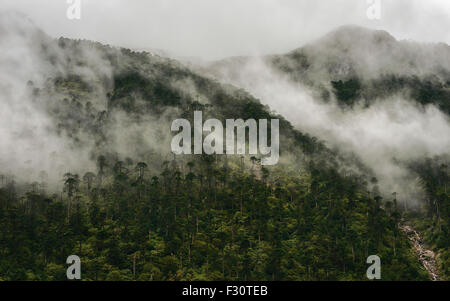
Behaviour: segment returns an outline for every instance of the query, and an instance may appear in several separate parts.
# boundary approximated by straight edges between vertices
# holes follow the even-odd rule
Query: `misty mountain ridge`
[[[255,118],[275,116],[281,119],[283,152],[302,156],[304,152],[310,156],[325,147],[308,135],[310,128],[299,132],[280,116],[272,113],[271,108],[263,106],[258,100],[259,94],[236,81],[231,81],[234,87],[211,80],[203,75],[223,71],[216,63],[206,70],[194,71],[175,60],[122,48],[115,48],[95,42],[62,38],[53,40],[25,21],[30,29],[24,31],[21,16],[12,15],[5,28],[19,28],[10,32],[31,34],[37,42],[25,45],[29,38],[22,35],[10,35],[10,45],[29,49],[25,56],[10,55],[9,62],[15,61],[18,67],[26,57],[33,63],[26,67],[5,69],[9,76],[18,70],[23,72],[14,83],[22,81],[21,85],[28,81],[27,90],[33,100],[32,105],[39,114],[38,120],[45,120],[45,127],[36,127],[35,123],[17,126],[21,128],[20,135],[11,132],[10,136],[24,142],[25,157],[33,158],[32,150],[36,152],[23,137],[34,137],[33,145],[39,145],[44,155],[52,154],[61,158],[44,159],[40,162],[33,160],[32,165],[49,165],[61,175],[63,169],[70,169],[74,158],[79,157],[74,166],[89,166],[100,153],[110,153],[112,157],[144,157],[147,149],[160,155],[170,153],[170,136],[163,134],[170,126],[170,121],[183,116],[188,118],[193,109],[203,109],[210,117],[237,118]],[[338,60],[336,55],[329,60],[316,55],[319,50],[307,50],[322,45],[324,54],[335,48],[346,48],[350,40],[364,41],[359,48],[374,44],[389,45],[398,43],[386,32],[374,31],[352,26],[338,29],[311,46],[306,46],[284,56],[269,56],[264,58],[266,64],[277,73],[282,73],[295,80],[297,74],[307,74],[298,81],[310,85],[326,97],[327,93],[336,93],[337,97],[354,99],[360,97],[360,90],[380,95],[380,91],[361,88],[360,82],[331,82],[327,79],[311,80],[319,73],[327,74],[322,61]],[[239,73],[252,59],[241,57],[222,61],[229,72]],[[37,133],[45,133],[50,130],[53,142],[42,146]],[[10,154],[5,154],[6,162],[14,162],[24,170],[30,169],[30,164],[24,164]],[[245,80],[252,82],[255,74],[245,75]],[[17,108],[11,107],[9,115],[19,114]],[[14,102],[28,106],[28,102],[21,100]],[[346,50],[333,52],[348,56]],[[264,73],[257,68],[256,73],[264,78]],[[289,69],[283,68],[285,62],[290,62]],[[136,141],[140,141],[134,148],[128,148]],[[63,168],[62,161],[70,164]],[[237,87],[251,91],[253,95]],[[296,151],[294,145],[302,146]],[[27,75],[34,75],[26,80]]]
[[[328,164],[338,166],[337,160],[342,160],[315,138],[294,129],[291,124],[262,104],[246,91],[230,85],[220,83],[193,71],[177,61],[147,52],[136,52],[130,49],[113,47],[96,42],[63,38],[51,39],[29,22],[24,28],[22,16],[13,15],[3,19],[3,30],[11,30],[4,40],[6,48],[21,50],[9,52],[3,59],[8,62],[1,75],[7,80],[3,83],[9,88],[1,95],[4,105],[4,115],[15,116],[13,120],[5,118],[1,127],[7,129],[4,140],[10,140],[21,146],[17,152],[12,153],[5,149],[0,165],[16,174],[17,178],[32,182],[42,170],[49,170],[49,181],[56,184],[65,172],[94,168],[97,157],[103,154],[110,160],[133,158],[147,161],[156,171],[161,168],[160,163],[172,157],[170,149],[171,134],[170,125],[173,120],[180,118],[192,119],[194,110],[202,110],[205,118],[280,119],[281,141],[283,145],[281,164],[291,163],[296,157],[297,165],[305,164],[305,158],[313,161],[326,155]]]
[[[303,66],[307,74],[316,74],[332,80],[348,79],[353,77],[357,77],[369,80],[385,75],[393,74],[407,76],[415,75],[422,76],[437,74],[445,80],[450,80],[450,46],[444,43],[434,44],[426,44],[408,41],[398,41],[386,31],[368,29],[355,26],[344,26],[328,34],[314,43],[305,46],[289,53],[283,57],[295,61],[299,60],[301,64],[299,70]]]
[[[302,47],[285,54],[260,57],[238,57],[221,60],[211,63],[201,70],[217,78],[240,86],[242,77],[248,77],[247,82],[251,84],[253,70],[257,74],[258,65],[263,65],[271,71],[288,78],[294,83],[299,83],[310,87],[317,92],[318,97],[328,101],[331,95],[335,95],[339,102],[344,105],[352,105],[359,100],[363,100],[368,104],[376,99],[385,98],[401,93],[405,93],[411,98],[422,104],[435,104],[446,113],[450,114],[450,46],[444,43],[427,44],[409,41],[398,41],[386,31],[369,29],[357,26],[342,26],[319,39]]]
[[[446,162],[449,154],[450,144],[450,129],[448,117],[450,113],[450,81],[449,46],[445,44],[427,44],[404,41],[398,41],[385,31],[372,30],[355,26],[342,26],[318,40],[286,54],[257,57],[236,57],[214,62],[199,69],[213,77],[245,89],[285,117],[297,128],[322,139],[329,146],[356,154],[368,166],[375,170],[386,191],[400,191],[404,194],[409,194],[412,187],[416,187],[414,174],[406,167],[427,157],[437,157]],[[407,198],[413,199],[414,193]]]
[[[313,42],[281,55],[270,55],[263,58],[286,72],[302,74],[318,80],[323,79],[335,80],[346,79],[356,76],[367,79],[371,79],[383,75],[394,73],[400,75],[418,75],[439,74],[449,78],[450,66],[450,46],[444,43],[422,43],[396,39],[385,30],[375,30],[353,25],[346,25],[334,30]],[[243,56],[224,59],[212,63],[212,67],[230,64],[236,61],[236,65],[243,64],[251,58]]]
[[[2,226],[0,252],[0,280],[61,280],[66,278],[64,263],[69,253],[83,257],[83,280],[365,280],[368,254],[378,254],[383,260],[383,280],[428,279],[428,274],[414,255],[408,242],[398,229],[402,212],[401,206],[426,206],[427,214],[438,221],[431,229],[442,254],[441,266],[448,266],[448,209],[446,157],[440,155],[448,153],[449,138],[438,136],[448,131],[447,121],[435,107],[423,112],[401,100],[386,97],[387,108],[375,103],[366,111],[348,101],[359,100],[366,92],[381,96],[379,88],[369,89],[363,79],[353,75],[368,70],[366,61],[352,61],[348,44],[357,37],[363,41],[360,50],[374,44],[397,48],[397,42],[384,33],[344,27],[323,39],[321,49],[302,48],[287,55],[266,57],[262,60],[245,58],[227,60],[223,65],[236,75],[235,86],[229,78],[213,79],[208,75],[220,70],[213,63],[209,70],[190,68],[176,60],[90,41],[48,37],[31,23],[15,15],[0,19],[2,66],[0,70],[0,136],[2,143],[0,150],[0,219]],[[260,166],[260,156],[174,156],[170,149],[172,121],[181,117],[192,121],[194,111],[202,111],[205,119],[280,119],[280,164],[271,167]],[[348,106],[343,111],[333,105],[334,97]],[[341,57],[348,56],[348,65],[336,65]],[[408,79],[401,79],[396,88],[403,87]],[[394,125],[392,132],[379,125]],[[432,85],[431,92],[442,93]]]

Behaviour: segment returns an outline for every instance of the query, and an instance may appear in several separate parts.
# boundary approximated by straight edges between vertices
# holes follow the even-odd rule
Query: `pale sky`
[[[372,28],[387,30],[398,39],[408,39],[427,42],[445,42],[450,44],[450,0],[381,0],[381,20],[370,20],[367,16],[368,0],[82,0],[81,20],[68,20],[65,13],[68,7],[67,0],[0,0],[0,10],[15,10],[25,13],[48,34],[54,37],[64,36],[74,38],[84,38],[114,45],[136,48],[163,49],[179,56],[192,56],[213,59],[231,56],[276,53],[283,53],[299,47],[342,25],[354,24]]]

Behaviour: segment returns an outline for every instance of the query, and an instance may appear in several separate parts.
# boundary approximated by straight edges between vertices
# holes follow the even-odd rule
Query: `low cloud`
[[[450,127],[449,118],[434,106],[430,105],[422,107],[400,94],[386,99],[378,99],[368,108],[361,106],[356,106],[352,109],[343,109],[337,104],[336,100],[326,103],[316,97],[314,91],[300,84],[295,83],[275,72],[260,59],[251,59],[247,64],[243,64],[238,73],[235,69],[231,77],[223,72],[220,77],[247,90],[288,120],[296,127],[305,132],[310,133],[324,140],[328,146],[337,148],[342,151],[356,154],[365,165],[372,169],[378,179],[381,192],[387,195],[397,191],[399,199],[408,200],[415,204],[422,192],[417,184],[417,176],[406,167],[407,163],[428,157],[450,154]]]

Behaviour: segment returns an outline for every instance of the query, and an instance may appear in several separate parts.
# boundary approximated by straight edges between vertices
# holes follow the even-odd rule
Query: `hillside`
[[[416,223],[435,250],[441,253],[441,270],[448,270],[448,229],[441,226],[448,223],[448,178],[450,128],[448,115],[450,111],[450,47],[444,43],[428,44],[397,40],[387,32],[367,29],[355,26],[344,26],[331,32],[318,40],[285,54],[262,57],[239,57],[226,59],[203,66],[198,69],[214,77],[246,89],[287,118],[298,129],[305,130],[319,137],[328,146],[353,154],[365,165],[372,170],[378,179],[381,190],[385,196],[391,193],[399,196],[404,207],[415,207],[421,214],[413,213]]]
[[[313,88],[325,102],[334,97],[344,106],[352,106],[356,102],[361,102],[368,105],[377,100],[404,93],[422,105],[435,104],[443,111],[450,115],[450,46],[446,44],[426,44],[409,41],[398,41],[388,33],[382,30],[377,31],[355,26],[343,26],[331,32],[322,38],[286,54],[268,56],[261,58],[262,62],[282,75],[286,75],[293,82],[300,83]],[[236,83],[238,79],[240,70],[251,69],[255,63],[255,58],[247,57],[227,59],[212,63],[206,67],[205,71],[219,78],[226,78]]]
[[[1,59],[6,63],[0,74],[4,78],[0,98],[8,118],[1,123],[5,141],[17,146],[17,152],[2,147],[0,202],[0,280],[65,280],[66,257],[75,253],[82,259],[84,280],[365,280],[367,267],[366,258],[373,254],[379,255],[383,263],[383,280],[427,280],[428,275],[415,256],[410,244],[398,227],[402,211],[395,196],[383,199],[372,172],[356,158],[329,147],[311,135],[301,132],[246,91],[211,79],[172,60],[148,53],[116,48],[95,42],[50,38],[17,15],[0,17],[0,32],[5,34],[1,49],[9,49]],[[274,167],[260,166],[260,156],[174,156],[170,151],[170,122],[179,117],[191,119],[195,110],[202,110],[205,116],[222,120],[229,118],[280,119],[281,161]]]

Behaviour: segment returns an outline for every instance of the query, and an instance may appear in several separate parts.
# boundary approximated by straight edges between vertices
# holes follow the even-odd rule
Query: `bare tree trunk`
[[[136,253],[134,253],[133,258],[133,279],[137,278],[136,277]]]

